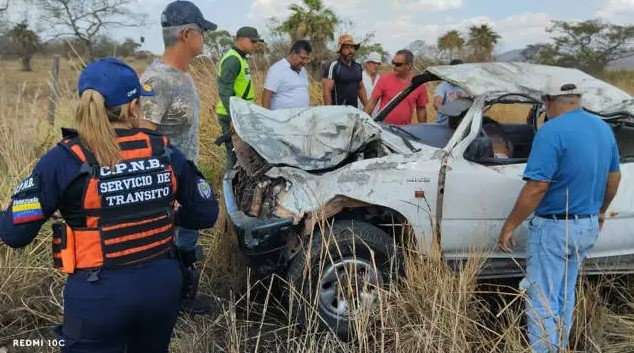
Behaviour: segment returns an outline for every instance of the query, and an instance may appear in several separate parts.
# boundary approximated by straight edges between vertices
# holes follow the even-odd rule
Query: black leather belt
[[[557,220],[576,219],[580,219],[589,218],[596,215],[583,215],[563,214],[546,214],[544,215],[536,215],[537,217],[551,219]]]

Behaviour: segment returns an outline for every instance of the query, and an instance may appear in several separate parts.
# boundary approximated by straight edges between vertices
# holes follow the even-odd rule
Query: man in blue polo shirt
[[[583,110],[581,106],[581,93],[573,83],[550,82],[543,98],[546,111],[550,120],[536,134],[524,175],[526,183],[500,233],[497,245],[504,251],[511,252],[514,244],[512,237],[513,230],[534,211],[534,215],[529,222],[529,234],[527,242],[527,255],[526,276],[520,284],[520,289],[525,290],[527,295],[526,304],[529,341],[533,352],[552,352],[567,350],[575,298],[575,289],[580,265],[596,242],[607,210],[617,191],[620,180],[619,154],[614,136],[610,126],[598,117]]]

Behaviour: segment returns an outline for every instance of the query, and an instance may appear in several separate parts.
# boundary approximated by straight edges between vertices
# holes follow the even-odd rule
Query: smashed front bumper
[[[223,179],[223,195],[227,217],[227,224],[236,237],[239,247],[245,258],[247,265],[251,268],[263,274],[280,273],[284,271],[288,262],[288,256],[287,241],[293,228],[293,218],[258,218],[249,216],[238,208],[233,187],[233,180],[232,173],[228,172]]]

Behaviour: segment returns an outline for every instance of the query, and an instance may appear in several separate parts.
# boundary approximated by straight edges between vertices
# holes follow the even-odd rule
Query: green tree
[[[479,26],[474,25],[469,28],[469,35],[467,45],[471,53],[471,60],[477,62],[488,62],[493,61],[493,51],[501,36],[497,33],[487,24],[483,24]]]
[[[29,29],[28,21],[24,20],[13,27],[8,33],[8,37],[11,43],[11,50],[21,58],[22,65],[21,70],[24,71],[32,71],[31,64],[31,60],[41,45],[39,37],[35,32]]]
[[[362,61],[368,55],[372,52],[376,52],[380,54],[382,60],[386,60],[389,53],[383,48],[381,43],[374,42],[375,33],[371,32],[360,37],[358,37],[362,39],[358,40],[362,46],[357,50],[356,55],[357,60]]]
[[[451,60],[463,56],[463,51],[465,43],[465,40],[462,36],[459,31],[455,30],[450,30],[438,38],[437,42],[437,46],[440,51],[447,54],[449,60]]]
[[[228,31],[224,30],[217,30],[215,31],[207,31],[204,36],[204,43],[205,45],[211,53],[211,56],[215,58],[220,58],[226,52],[230,49],[234,42],[234,38]]]
[[[581,22],[554,21],[547,31],[553,35],[552,43],[529,45],[522,54],[526,60],[537,63],[567,67],[575,67],[591,74],[600,74],[611,62],[634,55],[634,25],[620,25],[604,23],[598,20],[589,20]]]
[[[293,4],[288,7],[291,12],[289,17],[276,27],[276,31],[287,33],[292,41],[304,38],[309,38],[313,51],[313,59],[311,63],[311,70],[319,70],[321,62],[329,57],[328,43],[333,40],[336,27],[340,21],[338,17],[332,9],[325,7],[321,0],[303,0],[301,4]]]

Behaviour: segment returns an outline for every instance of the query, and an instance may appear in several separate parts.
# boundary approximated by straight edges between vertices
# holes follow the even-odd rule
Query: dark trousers
[[[69,276],[64,291],[64,323],[55,329],[65,346],[62,351],[66,353],[118,353],[167,352],[172,333],[180,307],[182,276],[179,263],[174,259],[162,259],[128,269],[114,270],[101,270],[96,276],[100,279],[90,282],[90,272],[79,272]]]
[[[235,165],[236,161],[236,156],[233,150],[233,145],[230,139],[225,143],[226,152],[225,171],[229,170]],[[222,133],[228,135],[230,132],[230,126],[231,120],[230,116],[218,114],[217,116],[220,125],[222,129]]]

